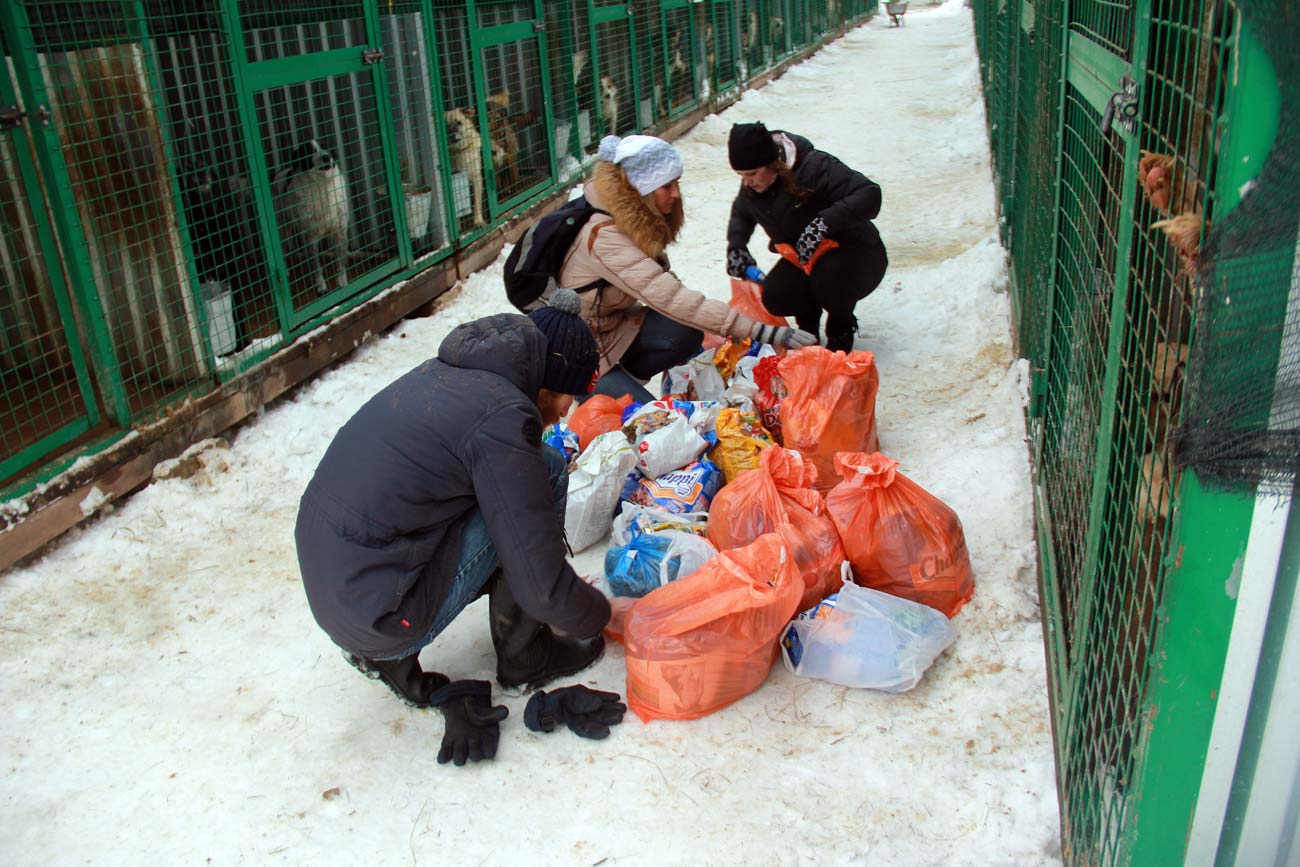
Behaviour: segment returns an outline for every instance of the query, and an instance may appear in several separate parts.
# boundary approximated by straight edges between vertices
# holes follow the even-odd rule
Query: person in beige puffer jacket
[[[595,392],[617,397],[627,394],[642,402],[653,399],[642,385],[657,374],[686,361],[699,351],[704,332],[798,348],[818,342],[815,336],[798,329],[756,323],[720,300],[710,299],[684,286],[670,269],[665,249],[676,239],[685,219],[678,182],[684,166],[674,147],[653,136],[635,135],[620,139],[611,135],[602,140],[593,179],[585,186],[584,195],[596,211],[580,231],[566,257],[558,282],[562,287],[595,287],[582,292],[582,316],[594,333],[601,353],[600,379]]]

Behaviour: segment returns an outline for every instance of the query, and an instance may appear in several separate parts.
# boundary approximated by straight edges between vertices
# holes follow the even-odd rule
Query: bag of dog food
[[[803,580],[801,607],[807,607],[832,591],[838,582],[840,564],[845,558],[839,534],[826,509],[822,495],[813,489],[814,469],[797,453],[775,445],[761,450],[758,469],[742,473],[715,497],[709,511],[709,538],[721,551],[748,545],[762,534],[778,533],[786,540],[794,562]]]
[[[671,471],[653,479],[640,478],[633,489],[623,495],[626,502],[641,506],[652,506],[672,513],[683,514],[708,511],[711,503],[723,484],[723,473],[711,460],[699,459],[678,470]]]
[[[741,548],[721,553],[694,573],[652,591],[633,605],[624,625],[626,652],[628,706],[644,721],[656,719],[691,720],[716,711],[754,691],[765,681],[777,654],[779,637],[797,608],[803,585],[781,537],[770,533]]]
[[[721,411],[716,421],[717,444],[709,453],[709,458],[720,467],[728,484],[732,483],[743,471],[758,468],[760,452],[775,443],[755,415],[744,413],[737,409],[728,408]]]
[[[780,380],[788,395],[780,400],[781,442],[786,447],[798,450],[817,467],[819,490],[828,491],[838,480],[834,461],[837,452],[872,452],[877,450],[875,403],[879,382],[873,354],[865,351],[833,352],[821,346],[812,346],[788,354],[779,364]]]
[[[602,539],[608,531],[624,482],[635,462],[635,456],[626,438],[620,430],[596,436],[589,446],[579,457],[569,477],[565,519],[565,529],[570,545],[576,552],[584,550]]]
[[[780,359],[774,355],[760,359],[753,369],[753,375],[757,390],[754,400],[754,405],[761,422],[777,444],[783,444],[780,410],[781,402],[786,393],[779,376]]]
[[[684,413],[667,401],[656,401],[645,405],[626,421],[623,431],[633,443],[636,467],[647,478],[654,479],[684,466],[697,458],[708,445],[704,438],[694,429]]]
[[[896,470],[899,463],[879,453],[867,454],[858,452],[837,454],[835,463],[843,480],[826,496],[827,509],[838,530],[859,584],[930,606],[952,618],[973,596],[973,576],[961,522],[953,510]]]

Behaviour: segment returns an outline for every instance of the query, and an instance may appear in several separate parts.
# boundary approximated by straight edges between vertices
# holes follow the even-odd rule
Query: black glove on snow
[[[536,692],[526,706],[524,719],[526,727],[531,731],[550,732],[561,722],[577,735],[591,739],[604,739],[610,732],[610,726],[620,723],[627,708],[617,693],[596,691],[581,685],[558,688],[550,692]]]
[[[826,238],[829,230],[824,220],[819,215],[805,226],[796,244],[796,252],[801,265],[806,265],[817,249]]]
[[[491,685],[485,680],[457,680],[437,690],[430,698],[430,703],[442,711],[445,721],[445,730],[437,761],[442,765],[451,760],[458,766],[463,766],[467,760],[476,761],[495,758],[499,737],[499,723],[508,717],[508,707],[491,705]]]
[[[745,247],[728,247],[727,256],[727,265],[726,269],[729,276],[740,279],[746,278],[746,269],[757,264]]]

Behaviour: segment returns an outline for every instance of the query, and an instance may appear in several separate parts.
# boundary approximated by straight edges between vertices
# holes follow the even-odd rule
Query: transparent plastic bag
[[[679,531],[701,536],[707,533],[708,512],[695,512],[680,514],[652,506],[644,506],[624,501],[618,514],[613,520],[611,530],[611,543],[615,545],[625,545],[630,541],[634,529],[641,532]]]
[[[954,641],[957,632],[948,618],[931,607],[854,584],[848,562],[842,565],[843,584],[838,593],[797,616],[788,626],[781,641],[782,658],[787,668],[796,675],[817,678],[853,688],[869,688],[897,694],[912,689],[938,656]]]
[[[605,577],[611,592],[616,596],[635,598],[643,597],[651,591],[695,572],[719,552],[704,538],[691,533],[672,531],[653,532],[637,530],[627,544],[610,547],[604,559]]]

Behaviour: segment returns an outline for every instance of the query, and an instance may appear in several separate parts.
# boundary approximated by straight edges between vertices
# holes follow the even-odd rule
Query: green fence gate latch
[[[1109,135],[1113,124],[1118,123],[1121,128],[1130,135],[1136,132],[1138,107],[1136,81],[1126,74],[1120,81],[1120,90],[1112,94],[1105,107],[1101,127],[1102,135]]]

